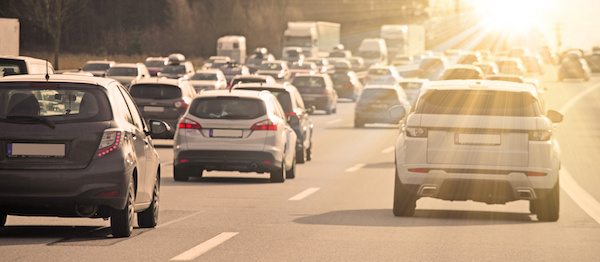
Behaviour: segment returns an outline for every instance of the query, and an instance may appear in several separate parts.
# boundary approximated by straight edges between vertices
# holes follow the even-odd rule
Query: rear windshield
[[[475,70],[469,69],[452,69],[447,71],[446,71],[442,77],[443,80],[448,80],[467,79],[481,79],[481,76],[479,72]]]
[[[153,60],[151,61],[146,61],[145,64],[148,67],[161,67],[161,68],[165,66],[165,61],[163,60]]]
[[[83,71],[104,71],[110,68],[110,64],[102,63],[88,63],[90,64],[85,64],[83,68]]]
[[[211,73],[195,73],[191,78],[191,80],[195,80],[212,81],[217,81],[218,79],[217,74]]]
[[[168,65],[164,67],[162,72],[165,74],[185,74],[186,72],[186,70],[184,65]]]
[[[325,87],[325,83],[323,78],[321,77],[295,77],[293,80],[292,84],[297,87]]]
[[[199,118],[216,119],[252,119],[257,118],[266,114],[265,104],[262,100],[241,98],[237,97],[204,97],[193,100],[191,107],[190,105],[189,113]]]
[[[282,68],[281,64],[277,63],[264,63],[260,65],[259,69],[262,70],[281,70]]]
[[[370,103],[379,101],[379,103],[398,102],[399,104],[398,96],[397,92],[393,89],[371,88],[363,89],[359,99],[360,103]]]
[[[48,120],[54,123],[82,122],[91,121],[106,121],[112,119],[112,112],[106,94],[96,88],[84,87],[77,85],[72,86],[62,85],[58,88],[19,86],[13,86],[4,84],[0,86],[0,121],[11,121],[17,119],[34,118]]]
[[[129,91],[132,97],[136,98],[155,99],[172,99],[181,98],[182,94],[181,90],[178,86],[157,84],[135,84],[137,85],[132,85]]]
[[[334,84],[343,84],[351,82],[350,76],[347,74],[330,74],[330,76]]]
[[[137,76],[137,68],[121,67],[110,67],[107,72],[107,76]]]
[[[258,88],[248,88],[244,87],[243,90],[253,90],[260,91],[265,90],[269,91],[274,95],[275,95],[282,107],[285,113],[293,112],[293,107],[291,102],[291,98],[290,94],[286,91],[281,89]]]
[[[500,116],[540,116],[539,102],[529,93],[525,92],[511,92],[491,90],[438,90],[429,92],[423,95],[419,101],[416,108],[416,113],[427,114],[473,115]]]

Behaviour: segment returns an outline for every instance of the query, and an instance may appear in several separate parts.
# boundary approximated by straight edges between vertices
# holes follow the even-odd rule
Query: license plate
[[[497,134],[455,134],[455,143],[457,144],[468,145],[500,145],[501,143],[501,135]]]
[[[243,134],[243,132],[242,130],[222,129],[211,129],[210,132],[210,137],[214,137],[233,138],[241,138]]]
[[[164,112],[164,107],[148,106],[144,106],[143,110],[146,112]]]
[[[65,144],[51,144],[29,143],[7,143],[7,156],[10,157],[65,157]]]

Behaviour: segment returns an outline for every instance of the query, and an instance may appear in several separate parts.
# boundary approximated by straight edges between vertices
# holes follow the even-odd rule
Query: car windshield
[[[107,75],[108,77],[113,76],[137,76],[137,68],[129,67],[110,67],[107,72]]]
[[[191,78],[191,80],[200,80],[213,81],[217,81],[218,79],[217,74],[213,73],[195,73]]]
[[[467,115],[502,116],[509,116],[530,117],[541,115],[538,101],[530,94],[526,92],[516,92],[489,90],[435,90],[422,95],[417,104],[416,113],[425,114]]]
[[[16,117],[42,117],[54,123],[86,122],[93,121],[106,121],[112,119],[112,112],[106,94],[91,86],[65,85],[61,85],[60,88],[41,88],[18,86],[13,86],[9,84],[0,84],[0,104],[6,106],[0,106],[0,119],[10,119]]]
[[[159,84],[135,84],[137,85],[132,85],[129,91],[132,97],[136,98],[153,99],[158,99],[156,100],[165,99],[172,99],[181,98],[182,94],[181,90],[178,86]]]
[[[189,109],[189,113],[199,118],[216,119],[252,119],[257,118],[266,114],[265,104],[262,100],[256,99],[250,99],[235,97],[202,97],[204,98],[195,99]]]

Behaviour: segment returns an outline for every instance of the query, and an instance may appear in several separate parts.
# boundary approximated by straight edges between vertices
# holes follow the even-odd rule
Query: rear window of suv
[[[525,92],[515,92],[491,90],[435,90],[424,94],[420,99],[414,112],[424,114],[472,115],[499,116],[512,116],[531,117],[540,115],[540,110],[538,101],[529,93]]]
[[[152,84],[138,84],[131,86],[129,91],[132,97],[136,98],[153,99],[174,99],[182,97],[182,93],[181,89],[177,86],[170,85]]]
[[[248,99],[237,97],[205,97],[201,98],[195,99],[189,109],[189,113],[199,118],[216,119],[235,119],[239,120],[244,119],[252,119],[257,118],[266,114],[265,104],[262,100],[254,99]]]
[[[378,101],[388,103],[399,103],[397,91],[392,89],[376,88],[368,88],[363,90],[359,99],[359,103],[373,103]]]

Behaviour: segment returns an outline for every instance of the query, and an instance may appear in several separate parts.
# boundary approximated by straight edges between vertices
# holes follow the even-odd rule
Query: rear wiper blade
[[[54,122],[46,118],[47,117],[28,115],[10,115],[6,117],[6,120],[8,120],[8,122],[19,123],[23,123],[32,124],[41,122],[47,125],[53,129],[56,127]]]

